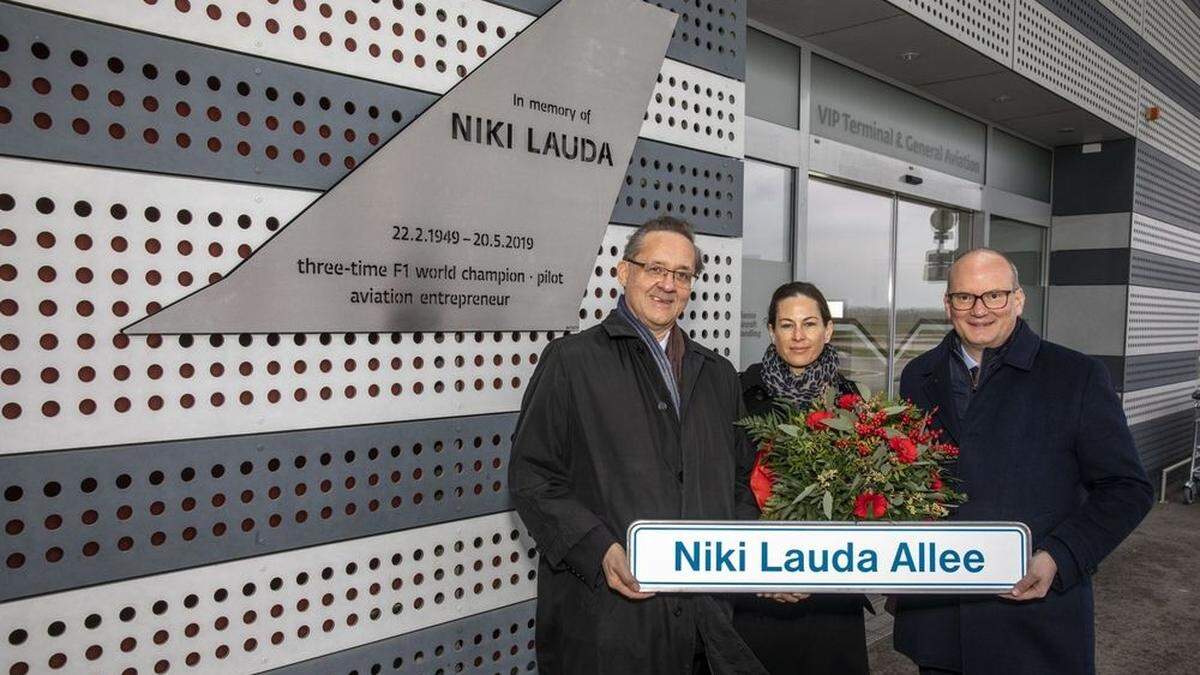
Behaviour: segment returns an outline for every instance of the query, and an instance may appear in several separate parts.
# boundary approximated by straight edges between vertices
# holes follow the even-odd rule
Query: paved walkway
[[[1200,503],[1188,506],[1177,503],[1157,504],[1139,528],[1101,565],[1095,581],[1097,671],[1101,675],[1136,673],[1200,673]],[[918,671],[912,662],[892,649],[889,618],[884,614],[868,621],[868,638],[872,673],[876,675],[912,675]],[[1178,502],[1180,490],[1172,488],[1167,494]]]

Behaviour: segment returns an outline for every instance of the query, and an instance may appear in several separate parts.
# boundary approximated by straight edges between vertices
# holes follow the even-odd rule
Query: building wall
[[[510,436],[525,385],[545,345],[562,333],[518,332],[122,336],[120,326],[220,277],[555,2],[548,0],[260,1],[40,0],[0,3],[0,485],[0,669],[4,672],[341,672],[526,671],[532,669],[536,550],[508,501],[506,478]],[[596,324],[616,302],[615,263],[632,226],[661,211],[685,216],[697,224],[708,266],[683,322],[693,337],[737,361],[739,305],[745,0],[698,4],[681,0],[655,3],[681,15],[580,309],[580,329]]]
[[[1198,273],[1200,152],[1200,4],[1186,0],[1000,0],[984,2],[953,0],[888,0],[896,5],[1129,133],[1130,143],[1108,143],[1095,155],[1082,155],[1080,147],[1057,149],[1047,336],[1102,358],[1111,368],[1147,470],[1156,470],[1191,453],[1191,393],[1198,383],[1197,359],[1200,342],[1200,278]],[[1160,110],[1156,121],[1146,115],[1153,106]]]

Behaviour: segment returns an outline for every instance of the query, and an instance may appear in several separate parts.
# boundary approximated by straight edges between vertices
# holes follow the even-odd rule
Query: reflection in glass
[[[900,199],[897,206],[896,333],[893,374],[897,390],[901,372],[908,362],[937,345],[951,328],[943,303],[949,267],[959,253],[970,246],[971,213]]]
[[[1045,288],[1042,277],[1043,264],[1046,250],[1046,229],[1041,227],[1003,218],[993,217],[990,222],[989,235],[989,247],[1005,253],[1017,267],[1022,287],[1026,297],[1024,310],[1022,316],[1036,332],[1041,333],[1043,329],[1045,298]]]
[[[816,179],[810,179],[808,189],[807,241],[803,247],[807,280],[820,287],[829,301],[844,303],[843,318],[837,319],[833,342],[841,354],[842,369],[846,376],[876,392],[886,387],[889,337],[890,254],[892,198]]]
[[[740,365],[744,367],[760,360],[770,339],[766,331],[766,318],[770,298],[775,288],[791,280],[794,169],[748,159],[744,163],[744,191],[742,293]]]

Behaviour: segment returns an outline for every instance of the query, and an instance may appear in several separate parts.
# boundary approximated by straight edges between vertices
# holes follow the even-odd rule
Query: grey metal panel
[[[303,188],[327,189],[437,99],[433,94],[248,56],[7,4],[0,4],[0,29],[11,46],[0,54],[0,68],[12,78],[12,88],[4,103],[11,113],[11,122],[0,125],[0,153],[27,157]]]
[[[1158,50],[1148,44],[1144,47],[1141,71],[1141,75],[1158,89],[1194,114],[1200,117],[1200,85]]]
[[[1086,249],[1084,250],[1058,250],[1051,253],[1049,271],[1049,283],[1056,286],[1079,285],[1101,285],[1128,284],[1130,273],[1130,249]]]
[[[668,57],[741,81],[745,73],[746,15],[746,0],[707,0],[703,3],[690,0],[645,0],[659,7],[672,11],[680,16],[667,53]],[[559,0],[491,0],[497,4],[532,14],[541,15]]]
[[[1129,25],[1097,0],[1038,0],[1044,5],[1077,30],[1120,60],[1132,70],[1137,71],[1140,52],[1148,47],[1133,27]]]
[[[536,668],[534,636],[536,601],[531,600],[354,648],[268,671],[273,675],[363,675],[385,672],[428,673],[501,673],[534,672]]]
[[[638,225],[662,213],[687,219],[700,233],[727,236],[741,236],[743,203],[742,195],[743,167],[740,160],[640,138],[634,148],[629,167],[611,217],[611,223]]]
[[[1127,212],[1101,214],[1089,214],[1070,216],[1054,216],[1051,225],[1051,251],[1084,249],[1125,248],[1130,246],[1131,236],[1132,214]]]
[[[1125,351],[1125,330],[1128,287],[1123,285],[1091,286],[1053,286],[1048,287],[1048,308],[1046,326],[1047,339],[1088,354],[1097,355],[1123,356]]]
[[[0,521],[7,524],[0,536],[0,553],[9,563],[0,570],[0,601],[37,594],[494,513],[510,509],[505,477],[515,414],[491,415],[4,456],[0,457]]]
[[[1198,374],[1198,359],[1200,359],[1200,351],[1147,354],[1127,357],[1125,361],[1125,386],[1123,391],[1136,391],[1196,379]]]
[[[799,128],[800,108],[800,49],[796,46],[757,30],[749,32],[747,39],[746,82],[746,115],[795,129]]]
[[[1129,283],[1133,285],[1180,290],[1200,293],[1200,263],[1180,259],[1135,249],[1131,251],[1129,273]]]
[[[989,186],[1035,199],[1044,202],[1049,202],[1051,197],[1051,175],[1054,153],[998,130],[993,130],[990,138],[991,142],[987,156],[988,166],[986,179]]]
[[[1137,171],[1134,210],[1162,221],[1200,232],[1200,172],[1147,143],[1140,141],[1137,145]]]
[[[1054,152],[1053,216],[1062,216],[1132,211],[1135,158],[1135,141],[1131,139],[1103,142],[1100,152],[1082,153],[1082,146],[1059,146]]]
[[[1191,451],[1194,431],[1192,409],[1178,412],[1131,426],[1131,431],[1143,465],[1148,474],[1153,474],[1175,461],[1188,457]]]

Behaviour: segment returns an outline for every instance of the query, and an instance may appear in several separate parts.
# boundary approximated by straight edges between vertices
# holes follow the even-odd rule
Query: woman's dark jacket
[[[867,661],[863,608],[871,606],[863,594],[817,594],[797,603],[784,603],[754,596],[739,596],[735,603],[735,626],[766,668],[773,674],[790,673],[867,673]],[[777,407],[763,381],[761,364],[753,364],[740,375],[743,401],[749,415],[760,415],[771,411]],[[859,393],[855,384],[838,373],[834,382],[838,394]]]

